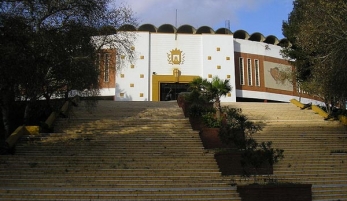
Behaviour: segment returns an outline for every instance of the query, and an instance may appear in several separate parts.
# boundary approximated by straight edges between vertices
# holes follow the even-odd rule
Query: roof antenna
[[[226,32],[230,31],[230,20],[226,20],[225,23],[225,34],[229,34]]]
[[[177,8],[176,10],[176,14],[175,25],[177,29]]]
[[[177,40],[177,10],[176,8],[176,12],[175,23],[176,32],[175,35],[175,40]]]

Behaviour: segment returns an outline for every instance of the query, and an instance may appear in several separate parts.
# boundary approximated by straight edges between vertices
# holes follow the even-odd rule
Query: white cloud
[[[288,14],[292,9],[292,2],[295,0],[110,0],[119,3],[126,3],[134,12],[139,24],[149,23],[158,27],[164,24],[171,24],[175,26],[176,22],[176,8],[178,13],[177,20],[177,26],[188,24],[198,28],[201,26],[209,26],[216,30],[217,29],[226,26],[226,21],[230,21],[231,31],[235,31],[241,29],[247,30],[251,33],[258,31],[267,35],[273,34],[280,37],[282,34],[281,29],[282,21],[287,19]]]
[[[135,12],[140,24],[149,23],[159,26],[166,23],[175,25],[176,19],[176,8],[178,14],[177,21],[179,26],[185,24],[189,24],[198,27],[204,25],[213,27],[223,23],[228,19],[232,23],[238,23],[238,18],[235,12],[239,12],[242,10],[249,11],[255,9],[260,5],[264,3],[268,3],[272,1],[279,1],[277,0],[123,0],[123,2],[129,5],[133,10]]]

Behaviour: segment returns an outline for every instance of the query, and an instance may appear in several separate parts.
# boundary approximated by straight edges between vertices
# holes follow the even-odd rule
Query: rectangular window
[[[110,58],[110,54],[105,54],[104,63],[104,82],[109,82],[109,74]]]
[[[244,61],[242,57],[239,58],[239,63],[240,77],[240,85],[244,85],[245,84],[244,81]]]
[[[253,82],[252,84],[252,66],[251,59],[247,59],[247,68],[248,82],[248,86],[252,86]]]
[[[260,86],[260,73],[259,64],[259,60],[255,60],[255,84],[256,86]]]

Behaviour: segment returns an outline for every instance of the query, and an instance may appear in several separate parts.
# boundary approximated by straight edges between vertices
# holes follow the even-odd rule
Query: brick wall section
[[[265,56],[246,53],[239,52],[235,52],[234,54],[235,62],[235,75],[236,89],[241,90],[245,90],[263,92],[273,93],[294,96],[300,96],[304,98],[307,98],[319,100],[319,98],[317,97],[312,97],[306,94],[302,94],[300,95],[297,91],[295,82],[292,91],[288,91],[270,88],[265,87],[264,63],[265,61],[286,65],[290,65],[288,61],[281,59]],[[251,59],[254,70],[254,60],[259,60],[260,76],[260,86],[255,86],[255,74],[253,71],[252,74],[253,86],[248,86],[246,82],[247,82],[248,69],[247,68],[247,59]],[[245,85],[240,85],[240,78],[239,59],[241,56],[244,60],[244,67]]]
[[[116,50],[114,49],[104,49],[99,51],[97,57],[97,61],[95,62],[98,62],[100,71],[99,82],[100,88],[115,88],[115,84],[116,66]],[[106,54],[109,54],[109,78],[108,82],[105,82],[105,67],[106,59],[105,61]]]

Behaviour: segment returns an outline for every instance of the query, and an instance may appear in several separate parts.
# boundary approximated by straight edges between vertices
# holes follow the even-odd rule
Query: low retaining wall
[[[38,126],[19,126],[6,140],[6,149],[12,149],[15,145],[18,140],[24,135],[36,135],[40,133],[42,129],[44,129],[42,130],[48,129],[48,130],[52,128],[53,124],[58,116],[59,114],[55,113],[57,112],[52,112],[45,122],[45,127],[48,127],[46,128],[41,128]],[[62,107],[60,111],[61,114],[65,116],[67,115],[71,102],[71,101],[66,101]],[[78,101],[79,97],[77,95],[72,101]]]

